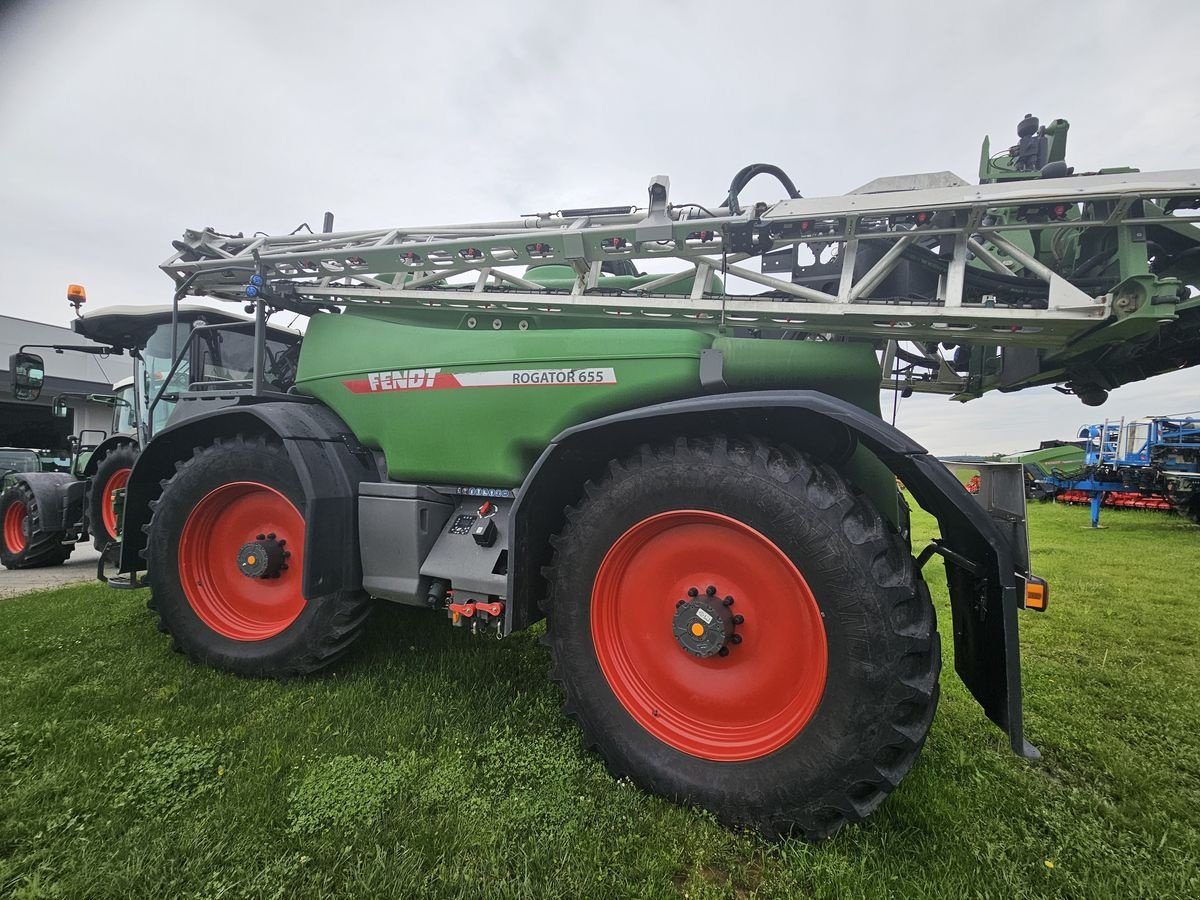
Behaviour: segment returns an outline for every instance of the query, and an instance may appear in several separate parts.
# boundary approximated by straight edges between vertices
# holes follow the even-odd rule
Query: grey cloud
[[[642,200],[649,175],[670,174],[674,199],[714,203],[738,167],[760,159],[787,167],[807,195],[841,193],[878,175],[949,168],[973,179],[983,134],[1004,146],[1024,112],[1072,119],[1072,161],[1084,168],[1123,164],[1165,169],[1200,165],[1195,76],[1185,63],[1141,65],[1169,36],[1197,33],[1200,5],[1162,2],[1065,4],[735,3],[590,4],[539,2],[440,4],[111,0],[103,3],[63,1],[0,5],[0,312],[62,323],[70,316],[62,295],[68,281],[85,282],[92,304],[163,301],[170,282],[155,268],[184,227],[284,231],[331,208],[343,227],[494,218],[532,210]],[[936,404],[930,441],[959,449],[1001,447],[1015,422],[1033,422],[1062,398],[1029,394],[984,399],[960,409],[940,400],[906,401],[901,412],[924,430],[924,403]],[[974,409],[996,409],[968,429]],[[1067,398],[1076,417],[1091,413]]]

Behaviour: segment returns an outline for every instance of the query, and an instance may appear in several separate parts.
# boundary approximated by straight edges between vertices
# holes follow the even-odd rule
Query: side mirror
[[[56,397],[52,406],[52,416],[59,418],[66,418],[68,414],[68,406],[66,400],[61,397]]]
[[[17,400],[26,401],[36,400],[40,394],[44,383],[45,375],[44,365],[42,357],[36,354],[19,352],[10,356],[9,369],[11,374],[13,395]]]

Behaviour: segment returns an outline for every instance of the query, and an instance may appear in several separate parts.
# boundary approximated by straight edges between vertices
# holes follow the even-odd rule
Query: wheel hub
[[[286,540],[277,540],[275,533],[257,535],[256,539],[242,545],[237,554],[237,565],[242,574],[250,578],[270,579],[279,577],[282,570],[289,568],[286,561],[291,554],[286,549]]]
[[[730,646],[741,643],[743,637],[736,633],[736,626],[742,623],[743,617],[732,612],[731,608],[735,602],[732,596],[721,598],[715,585],[709,585],[702,596],[697,587],[688,588],[688,598],[678,600],[672,622],[672,631],[679,646],[688,654],[703,658],[729,655]]]

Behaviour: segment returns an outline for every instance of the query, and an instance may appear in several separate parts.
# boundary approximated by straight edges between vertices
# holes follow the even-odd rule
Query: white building
[[[113,418],[111,406],[87,401],[81,394],[112,394],[113,384],[134,375],[133,361],[128,355],[100,357],[96,355],[71,352],[58,353],[44,347],[29,346],[29,350],[42,356],[45,361],[45,384],[39,399],[33,402],[15,401],[12,393],[8,359],[24,345],[96,346],[67,328],[0,314],[0,445],[66,451],[69,436],[89,428],[109,434]],[[64,394],[70,412],[66,418],[56,418],[50,413],[55,398]],[[101,435],[91,434],[84,443],[97,443]]]

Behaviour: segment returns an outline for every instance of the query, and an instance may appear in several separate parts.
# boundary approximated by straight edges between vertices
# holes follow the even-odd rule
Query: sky
[[[689,2],[628,3],[510,2],[421,4],[250,0],[0,0],[0,313],[62,324],[72,315],[64,300],[66,283],[84,283],[91,305],[167,303],[171,284],[157,268],[185,228],[283,233],[334,210],[338,229],[505,218],[529,211],[642,202],[651,175],[669,174],[673,202],[717,203],[734,172],[749,162],[770,161],[785,167],[806,197],[841,194],[877,176],[949,169],[973,182],[983,135],[1007,147],[1023,114],[1071,120],[1068,162],[1083,170],[1128,163],[1146,170],[1200,167],[1200,77],[1171,36],[1200,34],[1200,3],[1178,2],[857,2],[853,4]],[[1071,438],[1080,423],[1200,409],[1200,369],[1122,387],[1098,410],[1044,388],[961,403],[921,395],[901,400],[896,424],[935,453],[985,453],[1033,448],[1042,438]]]

